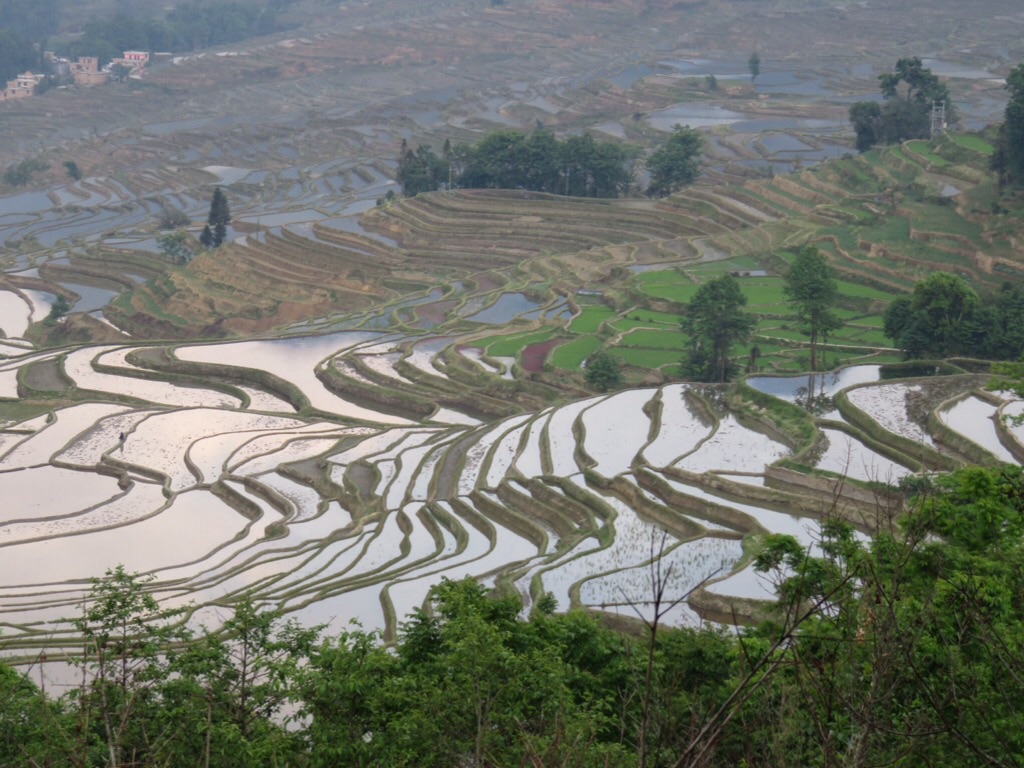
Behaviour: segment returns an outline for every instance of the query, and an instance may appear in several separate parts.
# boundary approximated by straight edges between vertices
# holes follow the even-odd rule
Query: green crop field
[[[750,305],[767,305],[786,304],[786,299],[783,287],[784,283],[782,278],[740,278],[740,289]]]
[[[678,366],[682,356],[682,352],[677,350],[615,347],[609,349],[609,353],[629,365],[641,368],[662,368],[666,366]]]
[[[879,347],[892,347],[892,341],[880,330],[872,330],[857,334],[847,338],[852,338],[861,343]]]
[[[549,363],[556,368],[567,370],[577,370],[587,358],[601,347],[601,341],[594,336],[587,335],[577,338],[559,345],[553,349],[548,358]]]
[[[579,315],[573,319],[569,326],[569,330],[575,333],[593,333],[597,331],[601,323],[616,316],[616,312],[612,309],[603,305],[588,305],[582,307]]]
[[[896,295],[868,286],[841,280],[837,281],[840,294],[846,296],[883,301],[891,301]]]
[[[756,256],[743,256],[725,260],[712,262],[705,264],[696,265],[686,270],[696,274],[718,274],[723,272],[736,271],[748,271],[762,268]]]
[[[909,151],[923,158],[934,167],[944,167],[950,164],[948,161],[933,152],[928,142],[923,140],[909,141],[906,146]]]
[[[994,148],[990,143],[979,137],[968,135],[954,135],[950,137],[952,142],[960,146],[987,156],[994,154]]]
[[[486,349],[488,355],[498,357],[509,357],[514,356],[525,347],[535,343],[543,342],[553,337],[556,332],[556,328],[546,328],[532,333],[490,337],[471,342],[472,346]]]
[[[626,332],[636,328],[677,329],[679,325],[681,317],[673,314],[644,311],[638,312],[630,311],[626,315],[610,324],[613,329],[619,332]],[[651,316],[659,316],[664,319],[656,319]]]
[[[678,331],[639,329],[625,334],[619,343],[620,346],[653,348],[660,349],[670,349],[683,350],[689,338],[686,334]]]
[[[864,317],[860,316],[849,321],[851,325],[858,326],[868,326],[872,328],[882,328],[884,323],[884,319],[882,316],[874,315]]]
[[[653,298],[662,299],[679,303],[687,303],[692,300],[700,286],[689,282],[683,283],[647,283],[642,285],[641,289],[643,293]]]

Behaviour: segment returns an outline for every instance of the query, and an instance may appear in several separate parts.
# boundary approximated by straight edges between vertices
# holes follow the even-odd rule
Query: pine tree
[[[226,234],[226,228],[231,220],[230,212],[226,196],[221,188],[217,187],[214,191],[208,217],[208,225],[213,231],[213,247],[219,247],[224,241]]]
[[[209,249],[214,247],[214,235],[208,223],[204,227],[199,238],[200,245],[205,249]]]

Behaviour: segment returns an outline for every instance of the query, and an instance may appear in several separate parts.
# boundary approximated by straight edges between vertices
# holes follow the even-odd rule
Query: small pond
[[[536,301],[521,293],[505,293],[496,302],[481,311],[466,318],[468,321],[490,324],[502,324],[510,322],[518,316],[536,310],[541,306],[541,302]]]
[[[806,374],[795,376],[760,376],[748,378],[746,382],[748,386],[760,392],[771,395],[790,402],[805,402],[809,393],[814,393],[814,397],[831,397],[841,390],[853,385],[878,381],[880,379],[882,366],[876,365],[860,365],[843,368],[837,371],[813,374]]]

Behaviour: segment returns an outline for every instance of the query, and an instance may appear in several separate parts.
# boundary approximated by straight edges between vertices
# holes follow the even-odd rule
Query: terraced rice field
[[[526,607],[539,594],[552,591],[563,608],[576,605],[623,614],[648,611],[645,578],[653,549],[673,565],[673,586],[681,595],[709,580],[671,619],[685,623],[710,610],[717,616],[732,598],[755,597],[743,557],[764,531],[806,530],[813,539],[819,515],[863,513],[863,498],[801,495],[799,473],[778,474],[774,466],[787,461],[865,481],[894,480],[919,467],[899,462],[901,438],[936,452],[949,433],[933,433],[905,397],[941,379],[881,382],[879,365],[845,369],[810,385],[820,398],[844,397],[863,417],[847,423],[833,410],[810,445],[763,429],[744,406],[714,387],[680,384],[635,389],[477,422],[454,406],[408,420],[359,409],[344,397],[346,371],[381,372],[364,361],[395,345],[395,337],[368,332],[344,332],[306,339],[205,345],[166,350],[180,367],[156,380],[140,379],[153,347],[85,347],[59,359],[63,375],[97,399],[5,424],[0,462],[0,488],[13,504],[0,522],[0,620],[9,654],[74,643],[69,622],[91,578],[118,564],[150,574],[153,593],[193,612],[230,603],[244,593],[303,620],[341,626],[354,618],[391,636],[402,616],[422,602],[430,585],[442,576],[471,575],[520,594]],[[995,416],[998,406],[971,394],[979,377],[945,376],[936,418],[995,460],[1016,460],[1016,427]],[[420,337],[388,363],[391,377],[415,391],[427,376],[450,388],[449,398],[473,411],[473,393],[445,375],[441,352],[461,344],[454,336]],[[238,385],[242,397],[180,381],[195,365],[212,365]],[[761,376],[748,385],[799,404],[809,390],[806,380]],[[37,364],[37,355],[29,352],[7,366],[16,371]],[[331,365],[340,377],[327,389],[316,373]],[[505,383],[497,370],[480,367],[477,376]],[[402,368],[403,355],[424,354],[420,362]],[[987,409],[982,431],[973,410]],[[968,393],[950,407],[950,391]]]
[[[389,636],[441,577],[469,575],[530,602],[550,591],[562,606],[648,617],[651,558],[671,564],[673,598],[693,593],[668,619],[677,623],[748,613],[747,599],[770,597],[748,565],[762,535],[782,531],[813,547],[821,516],[835,513],[870,526],[872,482],[973,461],[1021,460],[1020,403],[996,403],[976,376],[880,381],[881,366],[897,359],[879,330],[885,305],[939,265],[985,289],[1021,273],[1015,248],[991,212],[990,142],[978,134],[879,150],[851,159],[844,98],[864,96],[923,24],[945,45],[945,19],[955,20],[957,51],[980,40],[1017,39],[987,14],[962,24],[962,3],[933,3],[911,23],[902,8],[848,6],[842,35],[870,37],[878,51],[870,61],[798,62],[804,48],[777,41],[820,39],[821,25],[774,2],[753,13],[693,4],[535,2],[509,9],[393,0],[318,11],[310,36],[260,41],[227,57],[183,57],[138,89],[55,93],[8,110],[0,147],[4,160],[58,145],[42,187],[0,197],[0,250],[6,273],[0,296],[0,491],[8,501],[0,520],[0,646],[8,655],[76,649],[71,622],[92,579],[118,563],[154,576],[148,587],[167,605],[214,623],[244,593],[301,621],[341,627],[354,619]],[[462,190],[389,200],[399,145],[475,139],[493,127],[532,127],[539,119],[558,133],[593,131],[652,148],[674,121],[714,127],[701,183],[664,199],[585,200],[496,190]],[[701,283],[726,271],[736,273],[758,322],[755,340],[735,356],[753,374],[748,387],[725,390],[674,381],[685,344],[678,320]],[[862,363],[810,381],[776,375],[806,370],[806,345],[779,287],[789,253],[806,242],[820,246],[841,273],[843,327],[825,345],[829,364]],[[183,213],[197,235],[213,185],[226,188],[235,217],[228,245],[178,266],[159,255],[156,222],[166,208]],[[596,397],[585,389],[581,366],[600,348],[625,362],[626,390]],[[951,83],[975,124],[999,113],[1002,88],[983,79]],[[772,39],[762,78],[752,85],[735,51]],[[59,295],[73,306],[66,321],[41,322]],[[72,152],[86,177],[70,183],[58,169]],[[69,128],[50,118],[65,107],[81,119]],[[720,52],[703,51],[716,34],[727,41]],[[704,76],[718,72],[722,87],[712,94]]]

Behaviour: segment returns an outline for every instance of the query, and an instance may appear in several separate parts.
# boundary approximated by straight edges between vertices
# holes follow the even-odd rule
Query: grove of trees
[[[70,56],[88,55],[99,56],[102,64],[128,50],[181,52],[238,41],[251,36],[269,34],[284,29],[278,19],[277,12],[290,5],[293,0],[271,0],[267,3],[239,2],[232,0],[187,0],[172,7],[163,19],[139,16],[121,11],[105,18],[95,18],[85,23],[81,37],[54,46],[59,53]]]
[[[922,765],[1018,766],[1024,758],[1024,648],[1024,480],[1020,468],[969,468],[938,478],[917,478],[877,512],[869,535],[828,517],[813,555],[785,534],[763,536],[753,564],[779,595],[758,622],[737,631],[664,627],[664,612],[686,593],[669,592],[655,567],[651,572],[653,606],[630,634],[614,630],[582,610],[558,614],[550,597],[539,598],[529,619],[520,618],[520,598],[493,596],[473,580],[443,581],[432,589],[429,608],[409,615],[392,647],[356,625],[331,637],[238,602],[221,632],[191,631],[178,612],[160,609],[145,580],[118,569],[97,582],[75,627],[83,640],[69,691],[46,692],[22,671],[0,664],[0,764],[8,768],[47,766],[261,768],[274,766],[422,768],[552,766],[639,768]]]
[[[227,226],[231,220],[229,205],[225,194],[221,187],[216,187],[212,196],[207,222],[202,231],[199,239],[201,245],[205,248],[217,248],[225,242]]]
[[[879,76],[882,103],[871,101],[856,102],[849,107],[849,116],[856,135],[856,146],[859,151],[865,151],[878,144],[892,144],[911,139],[928,138],[930,134],[932,105],[938,103],[945,105],[947,122],[953,122],[955,118],[948,90],[918,57],[898,59],[893,73],[886,73]]]
[[[444,188],[477,188],[516,189],[579,197],[612,198],[627,194],[633,179],[633,169],[640,149],[611,141],[598,141],[589,132],[560,140],[551,132],[539,127],[528,134],[513,130],[501,130],[490,133],[477,143],[453,145],[447,141],[440,156],[432,148],[421,145],[412,150],[403,140],[398,167],[397,178],[407,196]],[[699,174],[699,160],[702,149],[702,139],[697,131],[677,126],[666,143],[653,152],[646,162],[651,178],[648,194],[666,195],[694,181]]]
[[[539,128],[527,134],[512,130],[501,130],[490,133],[475,144],[446,145],[440,157],[430,148],[420,145],[414,151],[403,142],[397,176],[405,194],[409,196],[446,187],[450,181],[453,187],[472,188],[518,189],[581,197],[610,198],[625,194],[631,182],[633,162],[638,154],[634,149],[614,142],[596,140],[588,133],[560,140],[547,130]]]
[[[7,80],[27,70],[39,69],[42,65],[43,42],[58,29],[59,18],[59,0],[35,0],[28,2],[21,0],[0,0],[0,80]]]
[[[961,277],[938,271],[917,284],[911,296],[902,296],[891,302],[884,316],[884,332],[909,358],[942,357],[960,355],[998,360],[1018,360],[1024,353],[1024,287],[1007,283],[995,294],[982,299]]]

